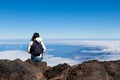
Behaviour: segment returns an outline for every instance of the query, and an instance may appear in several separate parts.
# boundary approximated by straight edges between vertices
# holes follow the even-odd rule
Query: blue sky
[[[68,39],[66,38],[73,39],[120,39],[120,1],[118,0],[1,0],[0,3],[0,39],[30,39],[34,32],[39,32],[41,36],[45,39]]]

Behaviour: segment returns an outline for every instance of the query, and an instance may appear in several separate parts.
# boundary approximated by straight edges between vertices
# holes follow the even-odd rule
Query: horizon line
[[[108,38],[109,39],[101,38],[100,39],[94,38],[42,38],[45,40],[120,40],[118,37],[118,39],[116,38],[117,39],[113,38],[114,39]],[[17,39],[13,38],[14,39],[0,39],[0,41],[3,40],[31,40],[27,38],[22,39],[21,37],[21,39]]]

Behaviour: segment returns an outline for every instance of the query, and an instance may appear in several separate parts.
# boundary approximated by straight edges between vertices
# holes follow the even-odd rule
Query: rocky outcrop
[[[49,80],[55,80],[62,79],[63,75],[62,77],[62,73],[64,76],[64,72],[63,74],[64,70],[66,70],[71,67],[67,64],[65,62],[64,64],[60,64],[49,69],[45,71],[43,72],[45,73],[43,73],[45,77]]]
[[[13,61],[5,60],[0,60],[0,80],[46,80],[43,75],[42,73],[42,69],[40,69],[36,67],[37,65],[36,66],[31,64],[27,61],[25,62],[20,61],[22,60],[17,59]],[[46,64],[44,63],[45,62],[41,63],[38,65]]]
[[[120,80],[120,61],[114,61],[104,62],[100,62],[97,60],[91,60],[93,61],[88,61],[81,64],[76,65],[72,66],[71,67],[66,64],[59,65],[55,66],[54,67],[50,69],[45,71],[44,74],[44,75],[47,79],[48,80]],[[55,73],[57,74],[54,74]]]
[[[71,66],[65,63],[63,64],[59,64],[53,67],[49,67],[46,62],[32,62],[31,60],[27,60],[24,62],[18,59],[12,61],[8,60],[0,60],[0,80],[120,80],[120,60],[116,61],[109,61],[101,62],[97,60],[88,61],[81,63],[83,64],[79,64],[72,66]]]

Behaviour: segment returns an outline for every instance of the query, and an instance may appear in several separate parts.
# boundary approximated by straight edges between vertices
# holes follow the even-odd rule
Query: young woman
[[[34,33],[28,47],[28,51],[31,55],[31,60],[34,62],[42,62],[43,58],[43,54],[46,50],[46,48],[43,42],[41,36],[40,38],[39,33]],[[32,45],[35,40],[42,45],[43,51],[43,53],[42,53],[38,56],[33,55],[30,51]]]

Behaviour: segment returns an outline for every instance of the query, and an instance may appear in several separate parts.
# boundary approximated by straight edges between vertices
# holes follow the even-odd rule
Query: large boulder
[[[120,80],[120,60],[116,61],[109,61],[101,62],[97,60],[91,60],[93,61],[88,61],[84,62],[81,64],[79,64],[72,66],[71,67],[66,64],[60,64],[51,68],[48,70],[44,72],[44,76],[48,79],[46,80]]]
[[[41,71],[41,69],[37,68],[37,67],[26,62],[21,61],[20,59],[17,59],[13,61],[5,60],[0,60],[0,80],[45,80],[45,79]]]
[[[53,67],[43,72],[45,73],[43,73],[44,75],[47,79],[48,80],[56,80],[61,79],[61,77],[63,74],[64,70],[68,69],[70,66],[68,64],[64,63],[65,64],[60,64]]]

